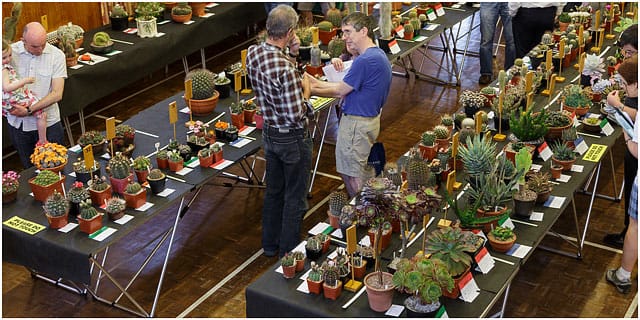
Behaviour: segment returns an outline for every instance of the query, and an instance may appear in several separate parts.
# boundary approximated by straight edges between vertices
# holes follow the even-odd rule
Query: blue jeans
[[[34,152],[35,146],[38,140],[38,130],[28,131],[22,131],[22,124],[19,129],[9,125],[9,134],[13,145],[17,151],[24,168],[29,168],[33,165],[30,160],[30,155]],[[59,121],[47,128],[46,136],[48,141],[57,143],[64,146],[64,133],[62,125],[60,121]]]
[[[505,50],[504,71],[512,66],[515,59],[515,46],[511,22],[511,18],[508,11],[508,2],[482,2],[480,8],[481,30],[480,61],[480,71],[481,75],[492,75],[493,41],[498,17],[502,18],[503,29],[503,33],[505,41]]]
[[[274,254],[279,251],[281,256],[295,248],[300,241],[300,230],[303,217],[308,208],[306,197],[311,165],[312,149],[312,142],[307,129],[299,129],[286,133],[280,133],[277,128],[265,126],[263,133],[263,144],[266,162],[266,188],[262,216],[262,245],[266,254]]]

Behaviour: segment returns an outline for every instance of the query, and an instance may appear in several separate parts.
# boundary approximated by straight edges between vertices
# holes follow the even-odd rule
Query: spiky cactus
[[[438,125],[434,127],[433,131],[437,139],[447,139],[449,136],[449,131],[447,127],[442,125]]]
[[[189,72],[186,77],[186,80],[192,79],[192,99],[197,100],[202,100],[210,98],[214,95],[215,91],[215,83],[216,75],[212,72],[206,69],[196,69]]]
[[[152,169],[147,177],[147,180],[153,180],[153,181],[162,179],[166,176],[165,175],[161,170],[157,169]]]
[[[87,189],[83,186],[82,182],[75,182],[72,187],[67,194],[69,200],[74,203],[80,203],[86,199],[89,198],[89,193]]]
[[[141,185],[138,182],[130,181],[128,185],[126,187],[125,193],[130,194],[135,194],[139,193],[142,189]]]
[[[60,176],[48,170],[41,170],[33,181],[34,184],[41,186],[47,186],[52,184],[60,180]]]
[[[109,185],[107,184],[106,179],[104,176],[101,178],[96,175],[91,181],[91,183],[89,187],[91,190],[99,192],[107,189]]]
[[[336,267],[333,261],[332,261],[327,264],[323,264],[323,276],[325,284],[330,287],[336,287],[338,283],[339,277],[339,273],[337,265]]]
[[[345,40],[339,37],[334,37],[328,44],[328,51],[329,55],[333,58],[338,58],[344,52],[346,45]]]
[[[413,27],[416,33],[418,33],[421,28],[421,24],[420,20],[416,17],[412,17],[411,19],[410,17],[410,23]]]
[[[322,245],[319,240],[315,237],[309,237],[305,245],[305,248],[311,251],[317,251],[321,249]]]
[[[65,215],[69,211],[70,205],[67,199],[60,193],[56,190],[54,190],[53,194],[48,197],[45,202],[43,207],[46,213],[50,216],[54,217],[61,216]]]
[[[475,135],[475,130],[470,128],[464,128],[459,131],[459,141],[462,143],[466,143],[468,137],[473,138]]]
[[[410,34],[412,34],[414,32],[414,28],[412,24],[410,23],[408,23],[404,25],[404,32]]]
[[[82,201],[80,204],[80,216],[82,219],[89,220],[98,215],[98,211],[91,205],[91,201],[92,200],[88,199],[86,201]]]
[[[341,25],[342,19],[342,15],[339,9],[335,8],[330,8],[329,10],[328,8],[325,18],[325,20],[331,22],[334,27],[340,27]]]
[[[127,178],[130,174],[130,161],[127,157],[120,153],[117,153],[114,157],[110,159],[108,163],[109,167],[109,171],[113,178],[119,179],[123,179]]]
[[[552,38],[551,34],[547,32],[548,33],[543,34],[542,38],[541,39],[541,43],[547,45],[551,45],[552,43]]]
[[[419,190],[421,186],[429,186],[430,170],[428,163],[424,161],[418,151],[414,156],[410,157],[407,166],[407,176],[408,188],[411,190]]]
[[[422,133],[421,138],[421,144],[425,146],[433,146],[435,141],[436,137],[435,133],[432,131],[426,131]]]
[[[334,26],[333,25],[330,21],[325,20],[318,23],[317,28],[322,31],[327,31],[327,32],[332,30]]]
[[[441,124],[445,126],[452,126],[454,122],[454,121],[451,115],[449,114],[445,114],[441,116]]]
[[[126,204],[125,200],[122,199],[117,197],[113,197],[113,198],[108,199],[106,204],[105,211],[112,214],[118,213],[124,210],[125,210]]]
[[[323,271],[320,265],[319,266],[316,262],[312,261],[311,264],[311,269],[308,275],[308,279],[311,281],[316,282],[320,282],[323,278],[322,279],[323,273]]]
[[[76,56],[77,55],[76,48],[76,44],[75,40],[71,36],[67,34],[63,34],[63,35],[59,40],[58,46],[64,53],[66,58],[72,58]]]
[[[341,191],[335,191],[331,193],[329,200],[329,210],[331,214],[335,216],[339,216],[344,205],[347,204],[348,198],[347,194],[345,192]]]

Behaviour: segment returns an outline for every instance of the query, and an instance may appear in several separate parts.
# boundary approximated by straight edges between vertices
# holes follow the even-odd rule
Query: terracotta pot
[[[136,194],[130,194],[125,192],[124,195],[127,207],[135,209],[140,207],[146,203],[147,199],[146,200],[147,192],[146,188],[143,187],[141,191]]]
[[[211,114],[215,108],[218,102],[219,98],[219,92],[214,90],[214,95],[207,99],[200,100],[190,99],[190,101],[186,101],[187,105],[191,104],[190,105],[193,115],[200,116],[205,116]]]
[[[47,218],[49,225],[50,228],[55,229],[59,229],[67,225],[68,221],[68,212],[63,215],[54,217],[49,215],[50,214],[44,213]]]
[[[391,241],[392,234],[392,230],[387,230],[389,231],[384,231],[382,232],[381,241],[381,249],[384,250],[388,247]],[[375,232],[369,229],[368,234],[369,238],[372,245],[372,247],[375,242]]]
[[[442,295],[449,298],[453,299],[457,299],[460,295],[459,282],[463,279],[466,274],[470,272],[470,268],[467,268],[464,272],[456,277],[453,277],[454,283],[454,287],[452,291],[442,290]]]
[[[264,119],[262,114],[258,115],[259,114],[255,114],[254,116],[255,126],[256,124],[256,129],[263,129]]]
[[[300,260],[296,260],[295,266],[295,270],[296,272],[300,272],[304,270],[305,260],[305,258],[304,258]]]
[[[77,59],[78,58],[77,54],[73,57],[67,57],[66,60],[66,65],[67,67],[71,67],[77,65],[78,62]]]
[[[477,215],[480,217],[495,217],[497,218],[493,221],[483,224],[483,231],[486,233],[490,232],[490,231],[498,225],[498,217],[503,214],[508,209],[505,207],[499,207],[499,211],[485,211],[482,209],[480,207],[477,211]]]
[[[92,219],[87,220],[83,219],[79,214],[77,217],[79,223],[80,231],[89,234],[91,234],[99,230],[102,226],[102,218],[103,214],[99,212],[99,214],[92,218]]]
[[[15,190],[15,191],[4,194],[3,192],[2,199],[3,204],[11,203],[12,202],[16,200],[17,196],[17,190]]]
[[[180,160],[175,162],[170,160],[168,161],[169,165],[169,169],[174,172],[176,172],[182,170],[184,167],[184,160]]]
[[[571,113],[575,111],[576,115],[578,116],[582,116],[586,114],[590,109],[590,107],[580,107],[576,108],[568,106],[563,103],[562,108],[563,109],[568,111]]]
[[[484,107],[489,108],[491,107],[496,96],[495,94],[482,94],[487,100],[485,102]]]
[[[147,181],[147,177],[149,173],[149,171],[148,170],[144,170],[138,171],[139,170],[134,170],[137,180],[140,184],[142,184]]]
[[[192,14],[198,17],[200,17],[206,14],[205,9],[205,8],[207,4],[206,2],[189,2],[190,7],[191,5],[192,10]]]
[[[545,139],[549,141],[554,140],[560,139],[562,136],[562,131],[566,129],[571,127],[573,125],[570,121],[570,123],[564,126],[560,127],[548,127],[548,131],[545,135]]]
[[[110,220],[113,221],[119,220],[121,218],[125,215],[125,210],[122,210],[122,211],[114,213],[108,212],[107,213]]]
[[[251,124],[254,122],[254,118],[256,111],[257,110],[244,110],[243,112],[244,118],[244,122],[247,123]]]
[[[554,157],[556,156],[552,156],[552,162],[555,164],[557,164],[563,167],[563,171],[570,171],[572,166],[575,162],[576,161],[575,159],[566,161],[559,160]]]
[[[102,191],[95,191],[89,188],[90,198],[92,202],[92,204],[100,206],[104,204],[106,199],[107,201],[112,195],[112,189],[110,185],[108,185],[107,189],[106,189]]]
[[[62,174],[62,179],[58,181],[47,186],[42,186],[34,184],[35,177],[28,180],[29,184],[34,195],[34,199],[44,203],[49,196],[56,190],[61,193],[63,193],[63,188],[62,186],[66,180],[66,176]]]
[[[437,151],[436,146],[426,146],[421,143],[419,145],[419,149],[421,154],[423,158],[430,161],[431,160],[436,157]]]
[[[322,43],[322,44],[327,45],[329,45],[328,44],[335,35],[336,37],[337,29],[338,28],[334,28],[330,31],[327,31],[319,30],[319,38]]]
[[[157,164],[158,169],[164,169],[168,168],[168,159],[164,159],[156,158]]]
[[[200,166],[205,168],[211,166],[213,163],[213,155],[208,156],[210,157],[199,157],[199,162]]]
[[[328,209],[327,214],[329,218],[329,223],[334,229],[338,229],[340,227],[339,224],[339,216],[337,216],[333,215]]]
[[[503,149],[507,159],[511,161],[511,162],[515,164],[515,158],[516,152],[510,150],[505,146]],[[533,156],[534,150],[535,152],[535,147],[533,146],[527,145],[526,147],[530,154]]]
[[[218,152],[213,154],[213,164],[218,163],[225,159],[223,159],[223,150],[222,150]]]
[[[546,202],[550,196],[552,189],[551,187],[549,190],[545,192],[537,193],[536,204],[542,204]]]
[[[566,31],[567,28],[570,23],[563,22],[559,22],[559,30],[562,31]]]
[[[317,282],[307,279],[307,285],[310,293],[319,295],[321,293],[322,289],[322,281]]]
[[[398,11],[402,9],[402,2],[392,2],[392,11]]]
[[[153,194],[157,194],[161,192],[165,189],[166,179],[166,175],[164,178],[157,180],[153,180],[147,179],[148,182],[150,187]]]
[[[414,37],[414,32],[412,32],[410,33],[405,31],[404,33],[404,37],[402,37],[406,40],[412,40]]]
[[[231,121],[232,125],[238,128],[239,131],[244,125],[244,113],[240,113],[236,114],[231,113]]]
[[[322,68],[322,66],[317,66],[307,65],[305,69],[307,73],[311,74],[311,75],[320,77],[324,75]]]
[[[551,174],[553,179],[558,179],[560,178],[562,173],[563,167],[559,165],[552,165],[550,169],[551,170]]]
[[[392,274],[386,272],[382,272],[383,281],[383,285],[376,285],[378,280],[378,272],[372,272],[365,277],[364,280],[370,308],[374,311],[379,312],[385,312],[392,306],[393,295],[395,287],[393,285],[385,286],[386,283],[392,283]]]
[[[324,297],[328,299],[335,300],[339,297],[342,291],[342,281],[338,280],[337,286],[333,287],[329,286],[325,283],[323,283],[323,289]]]
[[[172,13],[171,14],[171,19],[175,22],[180,23],[184,23],[190,21],[192,16],[192,13],[191,13],[187,15],[176,15]]]
[[[284,279],[285,278],[290,279],[294,277],[295,277],[296,267],[295,263],[294,265],[290,266],[282,266]]]
[[[437,147],[438,151],[440,149],[447,149],[449,146],[449,138],[445,139],[440,139],[436,138],[436,142],[435,143]]]
[[[499,240],[494,237],[490,232],[487,236],[490,244],[494,251],[503,253],[506,252],[512,248],[517,238],[515,234],[512,240],[504,241]]]
[[[119,194],[123,194],[127,184],[130,182],[128,181],[133,179],[133,175],[131,172],[130,175],[127,177],[123,179],[118,179],[110,176],[110,180],[112,188],[112,191]]]
[[[325,242],[323,242],[322,250],[321,251],[322,253],[326,253],[328,252],[330,248],[331,238],[329,235],[327,239]]]
[[[367,261],[363,259],[362,261],[362,265],[360,266],[354,266],[353,269],[353,274],[356,279],[362,279],[366,274],[366,269]]]

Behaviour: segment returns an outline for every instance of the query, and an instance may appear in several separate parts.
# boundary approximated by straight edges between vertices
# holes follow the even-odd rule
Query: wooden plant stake
[[[525,112],[529,110],[532,106],[533,102],[533,98],[534,92],[530,92],[525,96],[527,97],[526,100]]]
[[[575,69],[581,70],[581,65],[580,67],[581,60],[583,64],[582,56],[585,45],[584,40],[583,34],[584,32],[584,26],[580,24],[579,28],[578,45],[578,53],[579,61],[574,66]]]
[[[176,102],[174,101],[169,104],[169,121],[173,126],[173,139],[177,141],[176,128],[176,122],[178,121],[177,106]]]
[[[502,121],[501,120],[503,116],[503,109],[504,97],[505,93],[503,89],[500,93],[499,98],[498,109],[498,113],[500,121],[498,121],[498,133],[493,136],[493,140],[496,141],[501,142],[506,140],[506,135],[503,134],[501,130],[502,130],[501,125]]]
[[[353,258],[356,251],[357,240],[356,239],[356,227],[357,226],[353,225],[346,229],[346,236],[347,244],[346,251],[351,259],[351,279],[345,284],[344,289],[353,292],[357,292],[362,286],[362,282],[355,280],[354,272],[354,268]]]
[[[110,141],[110,146],[111,156],[115,155],[114,154],[113,145],[113,140],[115,137],[115,117],[111,117],[105,120],[106,128],[106,139]]]
[[[424,253],[426,249],[427,232],[426,231],[428,223],[430,219],[430,215],[429,214],[425,214],[423,218],[422,227],[424,229],[422,243],[422,252]],[[444,212],[445,216],[443,217],[446,217],[446,211]]]
[[[246,59],[247,53],[248,51],[249,50],[245,49],[241,51],[241,55],[242,73],[244,84],[244,89],[240,91],[243,94],[250,94],[252,93],[252,89],[248,88],[247,82],[247,78]]]
[[[94,159],[93,155],[92,146],[93,145],[89,144],[83,148],[84,162],[85,169],[91,172],[91,170],[94,165]]]
[[[565,55],[565,41],[566,40],[562,39],[559,44],[559,54],[558,52],[559,60],[559,68],[558,75],[556,78],[556,82],[558,83],[562,83],[566,80],[565,77],[561,77],[562,72],[562,68],[563,62]]]
[[[549,87],[549,99],[548,97],[549,103],[551,99],[555,89],[556,75],[557,74],[553,74],[551,77],[551,79]]]
[[[457,132],[452,136],[451,157],[453,160],[453,167],[452,171],[456,171],[456,162],[455,160],[458,152],[459,142],[459,132]],[[459,182],[455,180],[455,176],[454,174],[453,190],[457,190],[463,185]]]
[[[606,39],[611,40],[615,38],[615,36],[613,33],[614,15],[614,8],[613,3],[614,5],[613,1],[610,5],[610,15],[609,32],[605,36]],[[622,10],[621,8],[621,12],[623,12]]]
[[[454,184],[456,180],[456,171],[454,170],[448,174],[447,179],[446,185],[447,191],[450,195],[455,196],[453,192],[454,188]],[[452,221],[447,219],[446,214],[447,216],[447,210],[443,210],[443,216],[438,222],[438,227],[441,228],[447,227],[451,225]]]
[[[191,107],[191,98],[193,97],[192,92],[192,83],[193,83],[192,79],[189,79],[185,81],[185,92],[184,94],[186,102],[187,100],[187,105],[189,109],[189,121],[185,123],[185,127],[189,128],[189,127],[193,126],[195,122],[193,121],[192,116],[193,113]],[[175,136],[174,134],[174,138],[175,140]]]
[[[591,52],[595,53],[599,53],[600,51],[600,34],[603,30],[600,25],[601,14],[600,10],[596,10],[595,15],[595,25],[590,29],[596,33],[595,45],[591,48]]]
[[[242,82],[241,76],[242,76],[241,72],[236,72],[234,75],[234,90],[236,94],[236,103],[239,104],[240,102],[240,93],[242,89]]]
[[[533,77],[535,72],[533,71],[528,71],[525,76],[525,92],[526,94],[530,93],[533,89]]]

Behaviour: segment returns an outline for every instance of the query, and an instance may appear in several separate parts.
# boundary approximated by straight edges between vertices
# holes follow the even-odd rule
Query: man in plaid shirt
[[[267,39],[264,43],[252,46],[248,49],[247,62],[248,75],[264,116],[263,143],[266,161],[266,188],[262,215],[262,244],[265,256],[274,256],[278,253],[282,256],[293,249],[299,243],[301,223],[307,208],[306,193],[311,165],[312,143],[307,126],[308,119],[313,119],[313,108],[307,101],[310,95],[309,81],[303,79],[296,67],[295,61],[287,55],[286,50],[296,51],[300,41],[294,36],[298,18],[294,9],[286,5],[280,5],[269,13],[266,25],[267,31]]]

